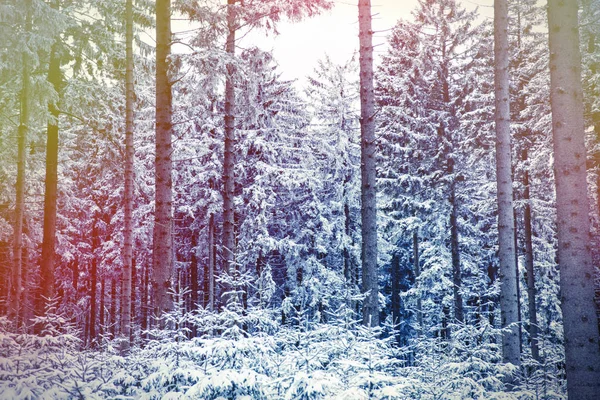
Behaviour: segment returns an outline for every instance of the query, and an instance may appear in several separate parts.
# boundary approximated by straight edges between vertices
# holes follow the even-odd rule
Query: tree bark
[[[419,243],[418,238],[418,228],[413,233],[413,265],[415,277],[415,286],[418,290],[419,288],[418,280],[420,275]],[[416,310],[417,316],[418,330],[417,335],[421,335],[423,331],[423,324],[422,301],[422,297],[419,289],[417,296],[417,301]]]
[[[131,305],[133,262],[133,218],[134,178],[134,150],[133,146],[134,114],[134,90],[133,71],[134,67],[133,52],[133,9],[132,0],[126,0],[126,113],[125,156],[124,191],[124,204],[123,259],[121,303],[121,335],[128,340],[124,344],[126,352],[129,346],[128,346],[131,335]]]
[[[561,305],[563,316],[568,397],[574,399],[596,399],[600,390],[600,361],[599,334],[594,299],[594,267],[591,261],[589,213],[589,204],[587,200],[585,135],[583,113],[583,93],[581,79],[581,55],[579,47],[578,16],[578,1],[548,0],[548,21],[550,54],[551,100],[554,151],[554,167],[556,190],[558,237],[558,259],[560,270]]]
[[[375,327],[379,326],[378,285],[378,274],[377,223],[376,214],[377,210],[376,199],[376,151],[373,70],[373,60],[371,0],[359,0],[358,6],[359,16],[359,41],[360,45],[359,56],[360,62],[361,140],[361,216],[362,224],[361,228],[362,242],[362,293],[366,294],[363,306],[363,325]]]
[[[235,51],[236,29],[235,0],[228,0],[227,19],[228,32],[226,46],[226,51],[230,59],[227,65],[227,73],[225,87],[225,115],[224,120],[225,126],[224,149],[223,178],[223,225],[222,240],[224,264],[225,273],[233,276],[235,269],[235,238],[234,203],[234,193],[235,177],[234,173],[235,155],[235,117],[234,112],[236,99],[235,98],[235,89],[234,80],[235,66],[233,62]],[[226,299],[227,303],[234,301],[234,296],[230,296]],[[225,290],[231,290],[230,287]]]
[[[42,252],[40,263],[40,288],[39,295],[36,301],[36,313],[41,316],[45,311],[48,300],[54,296],[54,266],[56,239],[57,206],[58,162],[59,127],[58,123],[59,111],[55,103],[49,103],[49,108],[51,119],[48,123],[47,128],[46,159],[46,172],[44,202],[44,218]],[[48,75],[48,81],[58,94],[61,90],[61,74],[59,53],[55,42],[51,52]]]
[[[154,291],[154,315],[160,317],[163,313],[172,309],[172,300],[169,294],[171,283],[173,264],[172,217],[172,99],[171,84],[169,80],[169,61],[171,38],[171,30],[170,23],[171,13],[170,0],[156,0],[156,132],[156,152],[155,165],[156,169],[155,186],[155,219],[153,237],[153,267],[152,284]]]
[[[89,343],[91,346],[95,346],[97,336],[96,331],[96,320],[97,298],[97,285],[98,281],[97,266],[97,259],[96,252],[99,246],[99,238],[96,223],[96,216],[94,219],[92,230],[91,258],[90,275],[90,298],[89,329]],[[103,324],[103,309],[104,305],[101,300],[100,312],[100,324]],[[104,294],[104,289],[101,290],[101,299]],[[102,288],[104,288],[104,284],[102,284]]]
[[[10,303],[9,307],[10,313],[17,326],[20,325],[20,318],[22,283],[22,255],[23,243],[22,239],[23,231],[23,221],[25,210],[25,179],[26,157],[26,144],[29,127],[30,114],[29,110],[30,88],[30,74],[29,57],[27,51],[23,51],[22,56],[22,87],[20,99],[20,121],[18,131],[18,145],[16,189],[15,212],[13,231],[13,261],[12,280],[10,288]],[[31,0],[26,0],[25,5],[26,9],[25,32],[26,39],[31,31]]]
[[[507,0],[494,0],[494,37],[495,45],[494,49],[495,61],[495,118],[496,140],[496,168],[498,213],[499,263],[501,322],[501,328],[511,328],[503,333],[502,344],[504,362],[518,365],[520,361],[520,344],[518,326],[518,307],[517,278],[515,260],[515,242],[511,152],[510,133],[510,108],[508,63],[509,65],[508,36],[508,5]]]
[[[461,292],[462,282],[462,271],[460,259],[459,237],[458,224],[458,206],[456,198],[456,183],[454,178],[452,176],[450,186],[450,195],[449,199],[451,208],[450,213],[450,241],[453,276],[454,315],[456,322],[464,322],[464,313],[463,300]],[[449,160],[449,175],[454,175],[454,164],[453,160]]]
[[[533,250],[532,214],[530,200],[530,181],[527,167],[524,172],[523,182],[524,188],[524,234],[525,256],[525,266],[527,273],[528,306],[529,314],[529,333],[531,344],[531,350],[533,359],[540,362],[538,335],[535,278]],[[522,151],[522,159],[525,165],[527,165],[528,157],[528,153],[526,149]]]

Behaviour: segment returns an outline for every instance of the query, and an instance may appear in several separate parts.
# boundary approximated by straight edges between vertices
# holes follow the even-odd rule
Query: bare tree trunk
[[[413,265],[415,277],[415,285],[418,289],[418,279],[420,275],[420,268],[419,249],[418,232],[418,228],[413,233]],[[423,324],[422,301],[422,297],[420,291],[418,291],[417,300],[417,310],[418,334],[420,336],[423,330]]]
[[[361,173],[362,183],[361,187],[362,251],[362,292],[367,294],[363,304],[363,325],[375,327],[379,326],[378,283],[378,276],[377,223],[376,214],[377,210],[376,197],[376,151],[373,73],[373,60],[371,0],[359,0],[358,6],[359,14],[359,38],[360,46],[359,55],[360,63],[361,137]]]
[[[156,169],[155,188],[155,216],[153,244],[153,288],[154,312],[157,317],[172,309],[172,300],[169,294],[171,283],[173,263],[172,214],[172,161],[171,157],[172,147],[172,99],[171,84],[169,80],[169,61],[171,37],[171,29],[170,25],[171,13],[170,0],[156,0],[156,128],[156,156],[155,165]]]
[[[110,327],[110,331],[112,338],[115,338],[118,331],[117,323],[118,319],[117,312],[117,303],[118,299],[117,294],[117,280],[113,277],[111,280],[111,303],[109,315]]]
[[[18,150],[16,187],[15,216],[13,230],[13,261],[12,280],[10,288],[10,303],[9,307],[10,313],[17,326],[21,323],[20,318],[22,282],[22,252],[23,244],[22,240],[23,228],[23,221],[25,210],[25,179],[26,157],[26,144],[29,127],[30,114],[29,110],[30,88],[29,56],[26,50],[22,55],[22,87],[20,101],[20,124],[18,130]],[[26,8],[25,35],[28,36],[31,29],[31,0],[26,0]]]
[[[578,17],[578,1],[548,0],[548,19],[550,52],[551,98],[554,150],[554,167],[556,190],[558,237],[558,258],[560,269],[561,304],[563,315],[568,397],[574,399],[597,399],[600,388],[600,355],[598,326],[594,298],[594,266],[591,259],[590,245],[589,204],[587,200],[585,136],[583,114],[583,93],[581,79],[581,56],[579,46]]]
[[[235,155],[235,119],[234,112],[236,99],[235,98],[235,90],[234,79],[235,67],[233,63],[233,59],[235,52],[236,29],[235,0],[228,0],[227,19],[228,34],[227,36],[226,51],[230,59],[227,67],[227,71],[225,91],[225,115],[224,119],[225,125],[224,152],[223,177],[223,226],[222,239],[224,266],[225,273],[233,276],[235,269],[235,237],[234,204],[234,193],[235,177],[234,173]],[[234,301],[234,296],[228,296],[227,303]]]
[[[525,169],[523,178],[524,192],[524,228],[525,264],[527,275],[528,306],[529,314],[529,332],[531,343],[531,349],[533,360],[540,361],[538,335],[535,278],[533,251],[532,214],[530,200],[530,182],[528,169]],[[527,150],[522,150],[522,159],[525,165],[527,164],[528,156]]]
[[[453,177],[450,186],[450,195],[449,199],[451,208],[450,213],[450,241],[453,276],[453,288],[455,321],[460,322],[464,322],[464,311],[463,300],[461,292],[462,282],[462,271],[460,259],[459,237],[458,224],[458,206],[456,196],[456,184]],[[451,158],[449,161],[449,174],[454,175],[454,162]]]
[[[510,110],[508,66],[509,62],[508,41],[508,7],[507,0],[495,0],[494,4],[495,72],[495,115],[496,137],[496,163],[499,243],[499,275],[501,283],[500,303],[501,309],[501,327],[506,328],[510,326],[510,330],[504,332],[502,341],[503,361],[517,365],[520,361],[520,344],[518,326],[518,304],[517,281],[515,259],[515,241],[512,180],[510,132]]]
[[[57,200],[57,188],[58,178],[57,174],[58,160],[59,128],[58,122],[59,111],[55,103],[50,103],[48,107],[52,118],[48,123],[47,128],[46,161],[46,171],[44,203],[44,218],[42,252],[40,263],[40,288],[39,295],[36,301],[36,313],[41,316],[45,312],[47,301],[54,296],[54,265],[56,238]],[[61,90],[61,78],[60,61],[57,42],[52,48],[48,74],[48,82],[52,84],[58,94]]]
[[[96,320],[97,298],[97,285],[98,281],[97,260],[96,252],[99,246],[99,238],[95,220],[94,219],[92,230],[91,258],[90,275],[90,302],[89,325],[89,342],[91,346],[95,346],[97,334],[96,331]],[[100,324],[103,324],[103,303],[101,299]],[[105,295],[102,288],[101,296]]]
[[[126,7],[126,118],[125,155],[124,196],[123,262],[121,300],[121,335],[128,340],[124,344],[124,350],[128,351],[131,334],[131,311],[133,247],[133,220],[132,215],[133,211],[134,179],[134,150],[133,146],[134,114],[134,92],[133,71],[134,67],[133,52],[133,10],[132,0],[126,0]]]

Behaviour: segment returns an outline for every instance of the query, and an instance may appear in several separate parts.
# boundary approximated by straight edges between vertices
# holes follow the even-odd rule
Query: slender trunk
[[[156,0],[156,7],[156,154],[155,165],[156,169],[155,188],[155,217],[153,237],[153,295],[155,316],[160,317],[163,313],[172,310],[172,300],[169,294],[171,283],[173,263],[172,220],[172,161],[171,157],[172,147],[172,98],[171,85],[168,74],[171,37],[171,30],[170,23],[171,13],[170,0]]]
[[[136,260],[134,256],[132,259],[131,278],[131,282],[130,313],[131,329],[129,339],[131,345],[134,339],[134,331],[133,326],[135,326],[136,306],[136,287],[137,283]]]
[[[529,172],[527,167],[524,172],[523,182],[524,188],[524,227],[525,265],[527,276],[528,305],[529,315],[529,332],[531,343],[531,349],[533,360],[540,361],[538,338],[535,277],[533,251],[532,216],[530,200],[530,191]],[[528,153],[525,148],[522,152],[522,159],[525,165],[527,165]]]
[[[95,220],[92,229],[91,263],[90,270],[90,302],[89,325],[89,341],[90,345],[94,346],[96,339],[96,320],[97,298],[97,285],[98,281],[96,252],[99,246],[99,238],[96,226],[96,222]],[[100,317],[100,322],[102,325],[103,315],[103,304],[101,304]],[[103,296],[104,291],[102,290],[101,296]]]
[[[371,0],[359,0],[358,6],[359,16],[359,38],[360,46],[359,55],[360,63],[361,139],[361,216],[362,224],[361,228],[362,242],[362,292],[367,294],[363,304],[363,325],[375,327],[379,326],[378,277],[377,223],[376,216],[377,207],[376,202],[376,151],[373,70],[373,60]]]
[[[99,327],[98,332],[101,337],[105,332],[104,327],[105,329],[105,304],[106,282],[106,278],[101,276],[100,283],[99,304],[98,327]],[[92,339],[96,342],[96,335]],[[96,321],[93,321],[94,326],[96,325]],[[97,283],[92,283],[96,285]],[[98,278],[96,278],[96,282]],[[94,308],[95,311],[95,305]]]
[[[234,173],[235,153],[235,118],[234,114],[235,104],[235,92],[234,79],[235,67],[233,63],[233,58],[235,54],[236,27],[235,0],[228,0],[227,19],[228,34],[226,45],[226,51],[231,60],[227,65],[227,72],[225,88],[225,115],[224,119],[225,127],[224,150],[223,179],[223,225],[222,240],[224,264],[225,273],[233,276],[235,269],[234,192],[235,177]],[[233,295],[226,300],[228,303],[235,300]]]
[[[111,284],[111,305],[109,315],[110,327],[110,331],[113,338],[115,337],[118,332],[117,325],[118,318],[117,313],[117,292],[116,288],[118,283],[116,279],[112,277]]]
[[[30,111],[29,113],[30,84],[29,57],[27,51],[24,51],[22,55],[22,87],[20,99],[20,122],[18,130],[18,145],[17,168],[15,212],[15,216],[13,230],[13,266],[9,310],[17,326],[20,325],[20,317],[22,282],[22,253],[23,243],[22,239],[23,229],[23,221],[25,210],[25,179],[26,157],[26,144],[29,127]],[[28,36],[31,29],[31,0],[26,0],[26,8],[27,12],[25,24],[25,35]]]
[[[501,328],[510,328],[504,332],[502,341],[503,361],[517,365],[520,361],[520,344],[518,326],[518,304],[517,281],[515,259],[515,242],[511,161],[509,80],[508,67],[509,62],[508,51],[508,7],[507,0],[495,0],[494,4],[495,72],[495,115],[496,137],[496,160],[499,250],[499,275],[501,283],[500,301],[501,313]]]
[[[450,187],[450,204],[451,208],[450,213],[450,236],[451,254],[453,273],[453,288],[455,319],[458,322],[464,322],[464,312],[463,301],[461,292],[462,280],[462,274],[460,256],[458,222],[458,206],[456,198],[456,184],[453,178]],[[450,160],[450,174],[454,174],[454,169],[452,160]]]
[[[208,230],[208,261],[204,269],[204,276],[203,285],[204,297],[203,299],[204,307],[210,310],[214,310],[214,285],[215,263],[215,229],[214,214],[209,215]]]
[[[148,266],[143,266],[143,275],[141,278],[141,300],[140,304],[141,308],[141,318],[140,325],[143,337],[147,338],[146,332],[148,329],[148,311],[150,306],[149,301],[148,293],[149,289],[149,270]]]
[[[568,397],[574,399],[596,399],[600,390],[600,355],[598,326],[594,298],[594,283],[595,269],[591,259],[590,245],[589,204],[587,200],[585,135],[583,115],[583,93],[581,81],[581,56],[579,46],[578,17],[578,1],[548,0],[551,89],[551,105],[552,113],[558,237],[558,260],[560,271],[561,304],[563,319]]]
[[[191,307],[195,309],[199,306],[199,289],[198,262],[197,250],[198,242],[198,232],[195,230],[191,230],[191,253],[190,272],[191,303]]]
[[[392,258],[391,265],[391,300],[392,318],[392,322],[394,329],[398,330],[400,326],[401,320],[401,308],[400,285],[401,276],[400,275],[400,258],[399,254],[395,254]],[[400,343],[401,338],[398,332],[396,336],[399,343]]]
[[[413,233],[413,265],[415,277],[415,288],[419,289],[419,284],[418,281],[420,274],[419,244],[418,237],[418,228]],[[416,311],[417,313],[418,331],[418,335],[422,335],[423,325],[422,300],[422,297],[420,291],[418,289],[417,299],[417,307]]]
[[[131,335],[131,306],[133,262],[133,214],[134,182],[134,154],[133,141],[134,119],[133,111],[134,103],[134,92],[133,71],[134,67],[133,52],[133,19],[132,0],[126,0],[126,106],[125,163],[124,186],[124,220],[123,243],[123,261],[122,280],[121,303],[121,335],[128,340],[124,344],[126,352],[128,349],[128,342]]]

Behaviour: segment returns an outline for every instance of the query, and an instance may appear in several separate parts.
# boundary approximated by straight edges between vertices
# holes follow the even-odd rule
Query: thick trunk
[[[172,310],[172,300],[169,292],[171,285],[173,262],[172,223],[172,161],[171,157],[172,149],[172,100],[171,85],[168,74],[171,37],[171,30],[170,23],[171,13],[170,0],[156,0],[156,7],[156,149],[155,165],[156,169],[155,186],[155,217],[153,237],[153,272],[152,279],[154,307],[155,316],[160,317],[163,313]]]
[[[560,270],[561,303],[563,318],[568,396],[574,399],[596,399],[600,390],[600,361],[599,334],[594,299],[594,267],[591,260],[589,230],[589,203],[587,199],[586,170],[586,151],[584,141],[583,99],[581,79],[581,56],[579,48],[578,21],[578,5],[576,1],[548,0],[551,89],[551,99],[554,151],[554,169],[556,186],[558,239],[558,259]]]
[[[10,288],[10,300],[9,311],[16,324],[20,325],[20,316],[22,284],[22,253],[23,243],[22,239],[23,229],[23,221],[25,210],[25,179],[26,157],[26,144],[29,127],[30,114],[29,109],[30,85],[29,56],[25,50],[22,55],[22,88],[20,98],[20,122],[18,130],[18,145],[16,189],[15,212],[13,231],[13,261],[12,280]],[[31,31],[31,0],[26,0],[26,6],[27,12],[25,24],[25,35]]]
[[[511,155],[510,132],[510,110],[508,65],[509,61],[508,50],[508,5],[506,0],[495,0],[494,4],[495,72],[495,115],[496,137],[496,165],[497,187],[499,247],[499,275],[501,283],[500,301],[501,313],[501,327],[506,328],[510,326],[510,330],[504,332],[502,341],[503,361],[517,365],[520,361],[520,344],[518,326],[518,307],[517,278],[515,260],[515,239],[513,201]]]
[[[371,0],[359,0],[358,6],[359,12],[359,38],[360,46],[359,53],[360,63],[361,139],[361,214],[362,224],[361,228],[362,242],[362,292],[367,294],[363,304],[363,325],[375,327],[379,325],[378,289],[378,266],[376,204],[376,151],[373,73],[373,60]]]
[[[59,111],[55,103],[49,103],[49,109],[52,119],[48,122],[47,129],[46,160],[46,171],[44,203],[44,218],[42,252],[40,263],[40,289],[39,296],[36,300],[36,314],[42,315],[47,305],[47,301],[54,296],[54,265],[56,238],[57,200],[57,188],[58,178],[57,174],[58,160],[59,127],[58,123]],[[56,43],[52,48],[48,76],[48,81],[58,94],[61,89],[61,79],[60,60]]]
[[[133,262],[133,220],[132,215],[133,211],[134,185],[134,155],[133,140],[134,118],[133,112],[134,104],[134,92],[133,71],[134,67],[133,52],[133,19],[132,0],[127,0],[126,5],[126,108],[125,161],[124,188],[124,210],[123,255],[122,285],[121,298],[121,335],[128,340],[124,344],[127,351],[129,340],[131,336],[131,305]]]
[[[234,173],[235,153],[235,118],[234,114],[235,104],[235,92],[234,79],[235,67],[233,63],[233,58],[235,54],[236,27],[235,0],[228,0],[227,20],[228,32],[226,48],[230,60],[227,66],[227,73],[225,87],[225,115],[224,119],[225,127],[224,150],[223,179],[223,225],[222,240],[224,264],[225,273],[233,276],[235,269],[235,235],[234,212],[234,193],[235,177]],[[234,296],[229,296],[226,301],[229,302],[234,301]],[[231,290],[230,287],[225,290]]]

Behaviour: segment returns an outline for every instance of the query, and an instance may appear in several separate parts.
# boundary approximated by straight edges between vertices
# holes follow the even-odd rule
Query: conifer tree
[[[548,5],[548,22],[550,57],[552,123],[553,127],[558,237],[558,261],[560,268],[560,281],[564,329],[568,397],[575,399],[594,399],[600,392],[600,341],[594,298],[595,271],[591,258],[589,240],[589,203],[587,199],[586,170],[586,150],[584,141],[583,94],[581,79],[581,55],[579,46],[578,3],[556,0],[549,0]]]
[[[502,326],[511,330],[503,334],[503,355],[504,361],[518,365],[520,360],[520,346],[518,330],[518,308],[519,300],[517,288],[515,236],[513,214],[513,202],[511,152],[509,83],[508,1],[504,0],[495,0],[494,5],[495,69],[495,118],[496,140],[496,174],[497,180],[500,281],[501,288],[500,301]]]

